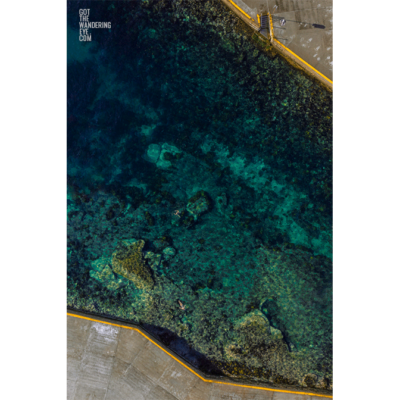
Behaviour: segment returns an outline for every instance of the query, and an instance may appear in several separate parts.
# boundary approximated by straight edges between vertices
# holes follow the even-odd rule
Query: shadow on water
[[[72,307],[67,307],[67,311],[83,313],[90,316],[110,319],[116,322],[126,323],[140,327],[154,339],[162,343],[171,351],[182,358],[192,366],[206,374],[218,377],[224,376],[223,372],[201,353],[192,348],[187,341],[171,331],[171,330],[150,324],[138,324],[134,322],[119,318],[116,318],[110,314],[104,313],[99,314],[85,310],[79,310]]]
[[[191,347],[186,340],[180,337],[168,329],[148,324],[142,324],[143,328],[157,339],[164,344],[171,350],[178,354],[196,368],[205,373],[216,376],[223,376],[223,372],[202,354]]]

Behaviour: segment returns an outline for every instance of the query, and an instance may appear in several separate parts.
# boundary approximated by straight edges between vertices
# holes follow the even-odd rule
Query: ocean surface
[[[272,383],[322,388],[332,388],[332,95],[289,64],[255,36],[254,32],[217,0],[195,1],[154,0],[150,1],[68,1],[67,107],[68,217],[67,304],[74,309],[138,323],[194,365],[209,373]],[[80,41],[80,10],[89,10],[89,22],[111,22],[111,28],[89,28],[90,41]]]

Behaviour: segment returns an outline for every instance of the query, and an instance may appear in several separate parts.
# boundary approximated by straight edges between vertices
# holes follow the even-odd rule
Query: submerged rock
[[[105,285],[108,289],[112,290],[116,290],[120,288],[125,286],[128,282],[124,279],[115,275],[110,266],[111,264],[111,259],[103,257],[93,262],[91,266],[92,268],[89,273],[92,278],[100,282]]]
[[[148,126],[149,125],[144,125],[140,127],[140,133],[145,136],[147,137],[151,137],[151,134],[152,136],[154,130],[157,126],[157,124],[155,124]]]
[[[127,246],[129,246],[133,244],[139,240],[136,239],[125,239],[127,240],[123,240],[122,243]]]
[[[233,327],[233,341],[227,344],[225,348],[225,352],[229,361],[236,361],[241,363],[246,362],[253,367],[259,368],[264,366],[268,358],[273,353],[283,356],[288,353],[287,345],[281,340],[284,336],[278,337],[276,330],[270,324],[267,318],[258,310],[254,310],[236,321]]]
[[[177,147],[167,144],[169,143],[164,143],[162,146],[159,158],[156,164],[158,168],[166,169],[171,167],[172,166],[172,162],[171,161],[178,159],[181,157],[182,153]]]
[[[202,190],[202,191],[197,192],[192,198],[190,198],[186,207],[187,211],[194,217],[194,220],[197,220],[199,216],[209,211],[211,204],[210,198],[206,192]]]
[[[153,163],[157,163],[158,160],[161,152],[161,147],[157,144],[150,144],[147,150],[147,156],[149,161]]]
[[[270,336],[272,340],[278,340],[283,339],[283,335],[281,331],[280,330],[275,328],[272,326],[270,326],[270,330],[271,336]]]
[[[318,376],[314,374],[308,374],[303,377],[302,386],[313,388],[316,387],[316,386],[318,382]]]
[[[133,282],[138,289],[152,289],[154,286],[154,282],[149,268],[145,263],[142,252],[145,243],[142,239],[138,241],[128,245],[122,242],[118,249],[112,254],[112,267],[114,272]]]
[[[171,247],[168,247],[163,250],[163,254],[165,259],[168,260],[172,259],[175,255],[176,254],[176,250],[175,249]]]
[[[263,315],[261,311],[255,310],[245,315],[239,320],[235,323],[235,329],[241,329],[252,330],[258,334],[262,336],[269,336],[270,332],[270,325],[268,319]]]
[[[261,340],[274,341],[278,340],[279,341],[283,339],[283,333],[278,329],[273,327],[269,321],[260,310],[256,310],[246,315],[236,324],[235,329],[245,329],[248,335],[250,332],[257,340]]]
[[[160,254],[156,254],[150,251],[147,251],[144,257],[148,262],[149,266],[153,269],[157,268],[160,264],[162,256]]]

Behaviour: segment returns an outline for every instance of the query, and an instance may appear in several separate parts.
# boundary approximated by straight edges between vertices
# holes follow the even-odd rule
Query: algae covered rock
[[[260,310],[256,310],[247,314],[238,321],[235,326],[235,329],[242,329],[247,331],[246,334],[252,334],[261,338],[271,340],[279,340],[283,339],[283,333],[278,329],[273,327],[268,320]]]
[[[175,255],[176,254],[176,250],[175,249],[171,247],[168,247],[163,250],[163,254],[165,259],[168,260],[172,259]]]
[[[255,310],[245,315],[239,320],[235,323],[235,330],[242,330],[248,333],[252,333],[257,336],[266,337],[270,335],[270,325],[268,319],[263,315],[261,311]]]
[[[278,340],[283,339],[283,335],[281,331],[280,330],[275,328],[271,326],[270,325],[270,330],[271,336],[270,336],[272,340]]]
[[[332,286],[330,260],[323,256],[316,256],[306,249],[296,248],[282,249],[278,248],[268,249],[260,246],[257,257],[261,267],[262,275],[259,280],[263,288],[263,294],[267,296],[263,301],[263,310],[268,309],[268,318],[274,326],[285,327],[285,338],[299,350],[304,349],[308,351],[316,347],[323,348],[329,348],[331,339],[332,325]],[[273,333],[279,336],[278,332]]]
[[[90,272],[89,273],[92,278],[100,282],[105,285],[108,289],[112,290],[116,290],[120,288],[125,286],[128,282],[124,279],[115,275],[110,266],[111,264],[111,259],[103,257],[92,263]]]
[[[315,388],[318,382],[318,376],[310,373],[311,374],[308,374],[303,377],[302,386],[306,387]]]
[[[122,242],[112,256],[112,267],[114,272],[133,282],[138,289],[152,289],[154,286],[154,282],[149,268],[145,263],[142,252],[145,243],[143,240],[139,240],[133,243],[127,244]]]
[[[259,368],[265,366],[265,363],[272,354],[276,355],[279,354],[282,356],[288,352],[287,345],[281,340],[283,336],[278,339],[275,331],[267,319],[260,310],[254,310],[241,318],[234,323],[232,335],[232,341],[225,346],[225,353],[230,361],[236,361],[241,363],[245,362],[253,367]]]
[[[156,254],[150,251],[147,251],[144,257],[147,261],[148,259],[148,263],[152,269],[153,269],[157,268],[160,264],[162,256],[160,254]]]
[[[193,216],[195,220],[197,220],[199,216],[205,213],[210,209],[211,205],[211,201],[208,195],[205,191],[202,190],[198,192],[191,198],[190,198],[186,207],[187,211]]]
[[[127,240],[122,240],[122,244],[127,245],[125,246],[129,246],[133,244],[139,240],[135,239],[125,239]]]

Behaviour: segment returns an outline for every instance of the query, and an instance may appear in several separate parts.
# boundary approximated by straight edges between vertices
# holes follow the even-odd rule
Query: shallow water
[[[332,380],[332,96],[270,51],[261,48],[250,30],[217,1],[187,1],[109,2],[69,2],[68,10],[68,305],[74,308],[140,323],[192,363],[210,372],[293,385],[305,382],[308,386],[329,387]],[[91,29],[92,42],[78,42],[79,9],[90,9],[90,21],[111,21],[112,29]],[[118,269],[137,249],[140,239],[144,241],[139,269],[144,275],[130,279]]]

